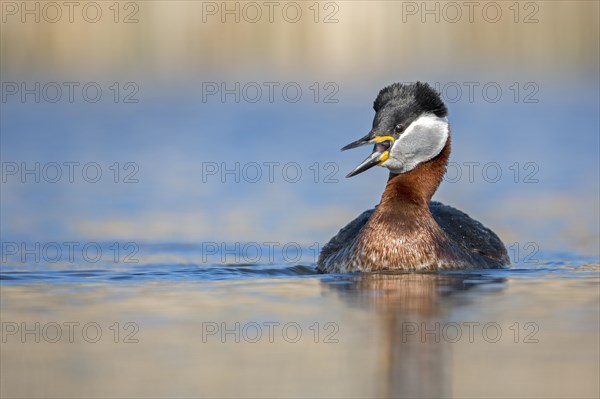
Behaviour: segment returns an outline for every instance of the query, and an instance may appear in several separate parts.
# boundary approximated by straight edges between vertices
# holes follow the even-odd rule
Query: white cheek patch
[[[437,156],[443,149],[448,139],[448,122],[446,117],[441,118],[431,114],[426,114],[415,120],[393,144],[389,154],[389,158],[381,164],[392,172],[397,174],[407,172],[413,169],[419,164],[430,160]]]

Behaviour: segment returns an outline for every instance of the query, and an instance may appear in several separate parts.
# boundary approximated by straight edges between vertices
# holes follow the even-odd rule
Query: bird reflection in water
[[[464,273],[366,273],[338,276],[323,280],[323,285],[327,291],[333,291],[351,306],[356,306],[375,313],[378,321],[368,328],[373,328],[372,333],[379,337],[376,350],[372,352],[379,356],[384,383],[380,395],[384,397],[446,397],[451,395],[452,367],[452,341],[456,336],[456,324],[462,327],[462,339],[467,340],[468,328],[459,321],[451,319],[451,311],[459,307],[466,306],[477,297],[466,292],[477,287],[495,290],[504,290],[505,279],[474,272]],[[453,328],[443,329],[452,325]]]

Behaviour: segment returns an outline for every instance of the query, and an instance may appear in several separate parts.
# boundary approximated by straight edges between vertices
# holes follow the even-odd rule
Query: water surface
[[[313,263],[213,264],[201,263],[197,247],[165,244],[141,246],[136,264],[101,262],[96,265],[4,264],[1,273],[1,306],[3,327],[1,392],[3,397],[395,397],[599,397],[599,266],[597,260],[566,253],[542,253],[535,264],[516,264],[511,269],[417,274],[378,273],[372,274],[318,275]],[[175,257],[188,262],[164,262]]]

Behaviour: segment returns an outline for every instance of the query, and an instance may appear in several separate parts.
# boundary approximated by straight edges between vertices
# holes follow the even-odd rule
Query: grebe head
[[[364,145],[374,144],[374,149],[370,156],[345,177],[351,177],[378,165],[388,168],[392,174],[402,174],[410,171],[420,164],[435,158],[442,150],[449,139],[449,130],[447,116],[447,108],[436,91],[426,83],[417,82],[413,84],[404,84],[396,83],[382,89],[374,102],[375,115],[371,131],[365,136],[358,140],[343,147],[342,151]]]

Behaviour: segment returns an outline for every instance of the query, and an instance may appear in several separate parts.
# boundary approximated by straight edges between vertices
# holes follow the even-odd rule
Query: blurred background
[[[369,131],[373,115],[372,102],[381,88],[394,82],[428,81],[440,90],[449,108],[453,145],[449,175],[434,198],[463,210],[495,229],[508,244],[536,242],[541,250],[570,250],[594,256],[598,255],[599,213],[599,2],[592,1],[482,2],[416,2],[360,1],[308,2],[226,2],[176,1],[76,2],[72,7],[58,2],[2,2],[1,44],[2,112],[1,117],[2,201],[2,240],[123,240],[143,242],[292,241],[303,245],[322,244],[358,213],[378,202],[388,174],[381,168],[347,180],[343,176],[367,155],[368,148],[340,154],[339,148]]]
[[[0,1],[0,247],[1,397],[509,397],[599,397],[598,285],[600,168],[600,9],[598,1],[295,1],[172,1]],[[338,149],[369,132],[374,114],[372,103],[380,89],[393,82],[427,81],[439,90],[449,109],[453,145],[447,174],[434,199],[459,208],[500,234],[514,263],[510,269],[418,274],[314,275],[318,248],[354,217],[379,202],[388,171],[378,167],[350,179],[343,177],[370,153],[368,147],[342,153]],[[305,333],[297,344],[279,335],[269,342],[265,328],[260,342],[204,335],[205,322],[230,330],[237,326],[296,323]],[[497,327],[499,334],[471,336],[466,324]],[[96,341],[79,332],[93,322],[105,333]],[[405,326],[422,327],[426,334],[407,337]],[[335,326],[335,342],[324,342],[326,326]],[[73,341],[64,323],[80,323]],[[246,255],[235,243],[256,243]],[[105,256],[95,260],[94,243],[99,243]],[[459,325],[463,337],[445,334]],[[280,248],[271,256],[264,246]],[[69,258],[69,245],[75,245],[74,258]],[[51,334],[62,325],[62,338]]]

